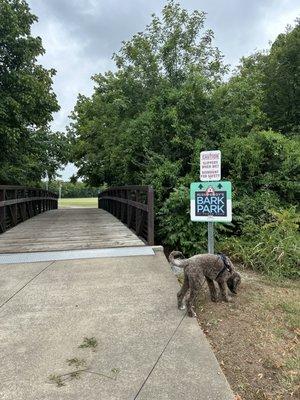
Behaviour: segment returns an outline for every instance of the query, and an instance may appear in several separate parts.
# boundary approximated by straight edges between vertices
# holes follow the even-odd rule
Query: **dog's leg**
[[[221,295],[223,299],[225,302],[229,302],[231,301],[229,295],[228,297],[227,285],[225,281],[223,280],[219,280],[217,281],[220,289]]]
[[[209,288],[211,299],[214,302],[218,301],[217,300],[217,293],[214,282],[213,280],[207,277],[206,276],[206,280]]]
[[[177,294],[178,309],[184,310],[183,309],[185,308],[183,304],[183,299],[189,287],[189,283],[188,278],[186,274],[184,274],[184,281],[182,286],[180,290]]]
[[[197,281],[191,279],[189,280],[190,290],[190,295],[188,299],[187,300],[187,313],[189,317],[193,317],[196,316],[195,310],[196,302],[199,293],[200,287],[201,289],[201,284]]]

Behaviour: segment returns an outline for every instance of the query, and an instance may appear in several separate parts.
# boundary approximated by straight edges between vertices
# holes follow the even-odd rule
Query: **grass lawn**
[[[97,208],[98,204],[98,199],[96,198],[62,198],[61,200],[60,198],[58,204],[59,208],[70,207],[74,208],[79,207],[84,207]]]
[[[240,291],[231,303],[220,302],[216,303],[211,302],[206,292],[199,300],[197,314],[199,323],[207,336],[222,368],[232,388],[237,395],[237,399],[248,400],[284,400],[300,398],[300,286],[298,281],[288,281],[274,282],[246,270],[242,275],[242,283]]]

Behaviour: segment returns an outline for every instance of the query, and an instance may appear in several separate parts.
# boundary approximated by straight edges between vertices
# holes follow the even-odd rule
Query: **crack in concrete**
[[[11,296],[0,305],[0,309],[6,304],[20,292],[35,279],[49,267],[57,261],[52,261],[44,268],[32,278],[24,285]]]
[[[151,375],[159,361],[163,355],[171,341],[175,335],[183,321],[186,315],[186,312],[181,319],[178,325],[170,337],[159,356],[148,374],[137,393],[133,399],[134,400],[136,400]]]

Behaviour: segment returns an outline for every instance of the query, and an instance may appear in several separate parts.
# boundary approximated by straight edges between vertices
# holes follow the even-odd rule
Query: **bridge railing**
[[[112,187],[99,193],[98,198],[98,208],[102,208],[112,214],[120,220],[136,233],[136,235],[145,241],[149,245],[154,245],[154,192],[152,186],[121,186],[119,187]]]
[[[58,205],[58,196],[54,193],[38,188],[30,188],[22,186],[14,186],[0,185],[0,233],[2,233],[18,224],[43,212],[53,209],[57,209]]]

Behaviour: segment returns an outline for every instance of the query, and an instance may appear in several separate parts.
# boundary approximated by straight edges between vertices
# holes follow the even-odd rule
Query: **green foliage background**
[[[98,197],[98,195],[100,188],[92,187],[88,186],[85,182],[65,182],[56,180],[49,183],[49,190],[54,192],[58,194],[59,192],[59,188],[61,188],[61,198],[85,198]],[[103,187],[100,189],[104,189]]]
[[[300,21],[276,39],[268,51],[258,52],[242,60],[230,78],[226,80],[227,67],[223,64],[221,52],[213,45],[213,32],[205,27],[205,13],[198,11],[190,13],[173,1],[169,1],[163,9],[161,19],[153,14],[151,23],[144,30],[122,45],[121,51],[114,55],[117,71],[94,75],[95,90],[90,98],[80,96],[73,112],[69,135],[73,143],[73,159],[79,169],[79,174],[91,185],[153,184],[156,196],[156,240],[171,249],[181,249],[188,255],[206,251],[206,224],[192,223],[189,216],[189,184],[199,178],[199,154],[201,150],[220,149],[222,153],[222,178],[232,181],[234,190],[233,205],[234,218],[231,224],[216,224],[217,249],[229,252],[231,256],[252,267],[274,276],[299,276],[299,236],[296,206],[299,195],[299,177],[300,155],[299,139],[300,81]]]

